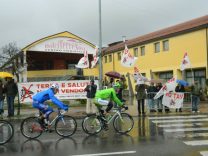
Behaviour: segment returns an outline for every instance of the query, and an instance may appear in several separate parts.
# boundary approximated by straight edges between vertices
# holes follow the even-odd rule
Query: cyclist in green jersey
[[[109,112],[112,108],[113,106],[113,102],[114,102],[120,107],[125,107],[123,108],[128,109],[128,107],[124,105],[121,101],[122,100],[118,98],[116,94],[119,90],[120,89],[120,85],[119,83],[115,83],[113,86],[113,88],[106,89],[102,90],[96,92],[94,102],[95,104],[98,108],[103,114],[104,115]],[[107,106],[108,107],[104,110],[106,111],[102,111],[102,109],[101,109],[103,106]]]

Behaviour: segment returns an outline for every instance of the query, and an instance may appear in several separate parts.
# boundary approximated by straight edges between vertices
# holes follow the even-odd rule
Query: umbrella
[[[8,77],[13,78],[13,75],[11,73],[5,72],[0,72],[0,76],[1,78],[5,78]]]
[[[105,75],[113,78],[121,78],[121,77],[120,73],[114,71],[110,71],[110,72],[105,73]]]
[[[176,82],[181,85],[186,86],[188,86],[190,84],[184,80],[178,80],[177,78]]]

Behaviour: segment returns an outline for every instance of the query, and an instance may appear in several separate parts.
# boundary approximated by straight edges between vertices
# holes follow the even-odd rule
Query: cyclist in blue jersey
[[[59,85],[57,84],[52,84],[51,87],[46,90],[39,92],[33,96],[33,107],[39,109],[39,111],[43,114],[42,116],[45,123],[46,124],[47,124],[49,117],[49,116],[53,111],[52,107],[51,107],[46,103],[45,102],[45,101],[50,100],[56,105],[60,108],[66,111],[67,109],[68,111],[68,105],[66,105],[60,101],[60,100],[55,97],[55,95],[59,90]]]

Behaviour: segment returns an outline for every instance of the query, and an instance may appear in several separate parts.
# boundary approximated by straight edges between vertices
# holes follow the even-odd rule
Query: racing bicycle
[[[83,129],[87,134],[92,135],[98,134],[101,130],[106,129],[107,126],[112,122],[113,122],[113,126],[116,132],[117,132],[121,134],[125,134],[131,131],[134,125],[134,121],[132,117],[132,116],[127,113],[124,113],[125,109],[119,107],[114,109],[113,110],[108,116],[104,118],[102,111],[104,110],[100,109],[99,109],[98,113],[87,116],[83,119],[82,126]]]
[[[55,118],[46,125],[44,123],[42,117],[42,113],[40,112],[37,118],[36,116],[33,117],[28,117],[26,118],[22,121],[20,129],[22,134],[27,138],[32,139],[37,138],[44,132],[50,132],[53,130],[51,129],[54,123],[56,124],[54,125],[56,133],[60,136],[64,137],[68,137],[74,134],[77,128],[77,123],[74,117],[67,115],[63,115],[67,112],[60,109],[54,112],[57,112],[57,114]]]
[[[2,145],[8,142],[13,137],[14,133],[14,129],[12,125],[9,121],[4,120],[0,120],[0,145]]]

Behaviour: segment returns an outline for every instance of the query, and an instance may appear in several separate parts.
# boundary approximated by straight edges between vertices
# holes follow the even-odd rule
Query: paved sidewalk
[[[171,112],[167,113],[163,111],[162,113],[154,112],[156,113],[151,113],[148,111],[147,104],[145,104],[145,106],[146,116],[171,115],[177,115],[200,114],[208,114],[208,102],[200,102],[199,107],[199,109],[200,113],[192,113],[191,108],[190,109],[191,104],[189,103],[187,103],[184,105],[189,107],[187,108],[182,108],[182,112],[175,112],[175,109],[170,109],[170,111]],[[82,106],[83,107],[70,107],[69,111],[65,114],[68,114],[76,118],[82,118],[86,116],[85,108],[86,110],[86,108]],[[16,116],[9,119],[20,119],[20,120],[30,116],[33,116],[38,113],[37,109],[31,108],[29,109],[21,109],[20,111],[20,115],[14,115]],[[137,101],[135,100],[131,101],[128,101],[126,102],[129,108],[129,109],[127,112],[133,116],[138,116],[137,107]],[[7,116],[7,111],[6,109],[3,117],[4,119],[8,119]],[[17,114],[16,112],[14,113]],[[14,110],[16,111],[18,110]]]

